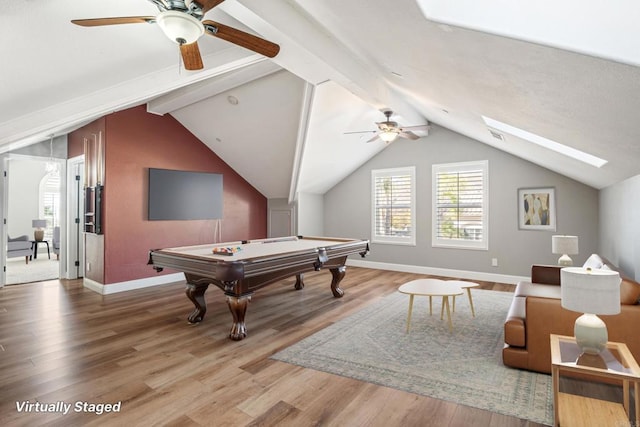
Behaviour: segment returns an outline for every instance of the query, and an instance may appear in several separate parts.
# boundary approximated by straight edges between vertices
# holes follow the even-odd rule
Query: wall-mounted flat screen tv
[[[223,178],[222,174],[149,168],[148,216],[148,220],[190,220],[221,219],[223,211]]]

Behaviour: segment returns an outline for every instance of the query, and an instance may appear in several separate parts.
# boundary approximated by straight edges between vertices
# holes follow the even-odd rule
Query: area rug
[[[26,265],[24,257],[16,258],[7,260],[6,269],[6,279],[5,283],[8,285],[13,284],[18,284],[55,279],[59,277],[59,263],[54,254],[52,259],[49,259],[46,254],[39,254],[39,258],[30,261]]]
[[[405,333],[409,296],[394,292],[360,311],[316,333],[272,356],[276,360],[435,398],[549,425],[553,424],[553,398],[551,376],[509,368],[502,365],[501,352],[503,345],[503,325],[512,297],[510,293],[485,290],[472,290],[476,318],[472,317],[467,296],[456,297],[456,310],[453,316],[453,332],[449,331],[446,320],[440,320],[440,298],[433,298],[433,316],[429,315],[428,297],[415,297],[410,333]]]

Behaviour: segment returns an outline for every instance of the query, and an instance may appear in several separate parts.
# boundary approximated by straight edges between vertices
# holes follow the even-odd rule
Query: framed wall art
[[[528,230],[556,231],[556,220],[555,189],[552,187],[542,187],[538,188],[522,188],[518,189],[518,219],[519,229]]]

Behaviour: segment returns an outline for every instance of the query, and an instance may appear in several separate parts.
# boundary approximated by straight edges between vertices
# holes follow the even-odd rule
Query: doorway
[[[57,137],[0,154],[0,163],[4,180],[0,188],[0,210],[4,219],[0,222],[0,288],[7,283],[24,283],[49,279],[68,278],[76,278],[82,265],[77,255],[79,250],[84,254],[81,235],[76,233],[80,229],[79,216],[75,216],[75,211],[68,206],[74,201],[69,195],[69,173],[75,169],[67,167],[67,135]],[[75,159],[69,159],[69,164],[76,165],[79,170],[80,180],[78,185],[82,188],[83,156]],[[46,264],[52,272],[47,274],[47,279],[36,276],[38,268]],[[14,244],[8,241],[15,238],[21,236],[22,243]],[[37,227],[44,224],[41,236],[35,232]],[[68,234],[77,230],[70,245]],[[24,252],[9,252],[17,247],[22,248]],[[13,279],[12,269],[16,271],[17,279]],[[75,204],[82,206],[82,198]],[[24,275],[18,271],[18,267],[25,271]],[[71,182],[75,184],[75,175]]]
[[[7,242],[5,258],[5,284],[17,284],[56,279],[61,278],[61,268],[59,263],[61,222],[64,218],[62,186],[64,180],[64,161],[50,157],[44,157],[11,153],[7,158],[5,165],[6,214],[5,219],[5,230]]]

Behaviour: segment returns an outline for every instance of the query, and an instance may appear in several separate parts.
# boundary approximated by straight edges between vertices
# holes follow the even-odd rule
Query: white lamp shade
[[[379,136],[383,141],[387,142],[391,142],[395,140],[398,136],[399,132],[391,130],[386,130],[379,133]]]
[[[157,15],[156,20],[158,24],[169,39],[177,43],[181,43],[190,44],[198,40],[198,38],[204,34],[204,28],[202,23],[194,17],[186,13],[175,11],[164,11]]]
[[[567,255],[578,254],[578,236],[558,235],[553,235],[552,238],[552,253],[555,254]]]
[[[589,269],[574,267],[569,267],[561,269],[561,304],[563,308],[582,313],[611,315],[620,313],[620,286],[621,280],[619,273],[611,270]]]
[[[32,220],[32,227],[35,228],[46,228],[47,224],[47,220],[43,219],[36,219]]]

